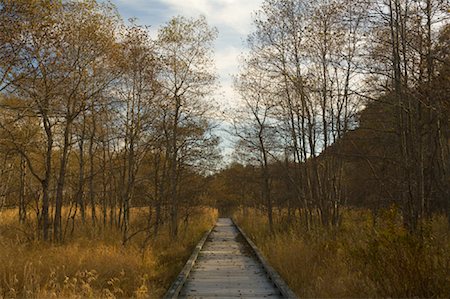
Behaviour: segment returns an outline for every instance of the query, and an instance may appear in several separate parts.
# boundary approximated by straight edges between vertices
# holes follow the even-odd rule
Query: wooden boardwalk
[[[218,222],[204,243],[197,246],[197,251],[187,264],[187,273],[181,273],[182,278],[178,278],[178,291],[176,286],[172,286],[172,293],[165,296],[171,298],[252,298],[279,298],[296,296],[286,296],[276,284],[265,266],[265,262],[260,260],[259,256],[254,251],[253,244],[249,244],[244,236],[229,218],[219,218]],[[269,272],[274,270],[269,267]]]

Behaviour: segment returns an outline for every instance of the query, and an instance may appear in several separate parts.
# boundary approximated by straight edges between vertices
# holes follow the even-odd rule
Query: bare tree
[[[207,137],[203,132],[208,127],[207,114],[210,108],[205,100],[212,92],[216,77],[212,71],[212,43],[217,34],[216,30],[209,27],[204,17],[197,19],[188,19],[181,17],[177,17],[169,21],[166,26],[160,29],[158,37],[158,47],[162,57],[163,68],[161,75],[161,83],[163,87],[163,94],[165,98],[161,104],[162,114],[164,115],[163,126],[165,145],[165,154],[167,162],[168,191],[166,195],[170,203],[171,235],[175,237],[178,231],[178,186],[181,168],[181,163],[180,159],[182,150],[195,134],[200,137],[195,139],[201,141]]]
[[[257,69],[252,67],[255,62],[250,60],[244,71],[236,80],[236,87],[245,103],[242,111],[236,113],[236,118],[234,121],[235,134],[238,138],[239,146],[243,147],[245,151],[251,153],[249,158],[257,160],[261,170],[261,182],[262,198],[266,209],[269,222],[269,228],[273,233],[273,203],[271,191],[271,176],[269,168],[269,163],[277,148],[276,131],[277,120],[273,115],[273,111],[275,107],[272,100],[273,94],[273,87],[269,79]]]

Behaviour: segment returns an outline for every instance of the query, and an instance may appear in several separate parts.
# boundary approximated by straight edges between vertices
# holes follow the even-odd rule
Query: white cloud
[[[216,47],[215,56],[215,61],[217,72],[219,76],[221,87],[216,93],[216,97],[219,101],[223,109],[228,109],[234,107],[238,104],[240,97],[238,93],[236,93],[233,87],[233,76],[238,74],[239,66],[239,58],[245,50],[241,47],[231,46],[227,46],[223,47]]]
[[[238,59],[242,52],[242,49],[238,48],[234,46],[229,46],[225,48],[217,48],[216,46],[215,57],[216,67],[219,73],[223,76],[233,74],[235,74],[237,69]]]
[[[258,9],[262,2],[262,0],[248,0],[244,1],[232,0],[160,0],[164,3],[166,3],[178,14],[193,17],[197,17],[201,14],[206,16],[209,22],[213,25],[219,28],[225,26],[231,28],[239,34],[244,35],[248,34],[251,28],[252,19],[251,16],[252,12]]]
[[[152,36],[156,36],[156,31],[174,16],[179,15],[196,18],[203,14],[210,25],[216,27],[220,33],[215,43],[215,60],[221,88],[216,93],[216,97],[223,106],[227,108],[238,105],[239,96],[233,89],[232,75],[237,74],[239,65],[239,57],[242,52],[245,52],[245,46],[243,41],[252,30],[252,13],[258,9],[261,5],[263,0],[149,0],[112,0],[118,7],[119,11],[125,19],[132,17],[137,17],[140,24],[151,25],[151,32]]]
[[[216,65],[221,85],[221,89],[216,92],[216,96],[224,107],[228,108],[236,105],[239,100],[239,96],[233,89],[232,75],[238,74],[239,57],[245,50],[245,46],[243,41],[252,30],[252,13],[260,7],[262,0],[248,0],[244,1],[234,0],[159,0],[168,5],[173,13],[189,17],[197,17],[202,14],[206,17],[209,24],[218,28],[219,34],[216,44],[215,57]]]

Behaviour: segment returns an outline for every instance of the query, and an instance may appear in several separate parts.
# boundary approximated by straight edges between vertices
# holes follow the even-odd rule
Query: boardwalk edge
[[[280,291],[284,298],[298,298],[281,277],[276,271],[276,270],[271,267],[265,259],[262,254],[253,242],[245,233],[236,222],[232,219],[233,222],[246,241],[252,249],[264,268],[269,277],[276,286]]]
[[[207,239],[212,231],[214,227],[213,225],[203,236],[197,245],[190,257],[181,271],[166,293],[163,298],[166,299],[172,299],[177,298],[191,271],[198,257],[199,253],[203,247]]]

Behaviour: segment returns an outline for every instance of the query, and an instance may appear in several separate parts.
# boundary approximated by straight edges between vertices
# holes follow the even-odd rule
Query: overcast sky
[[[210,26],[218,28],[219,34],[215,44],[215,60],[220,82],[221,88],[217,93],[218,100],[227,108],[236,103],[237,96],[234,92],[232,86],[232,75],[237,73],[238,69],[238,56],[245,50],[244,43],[247,36],[251,31],[252,14],[260,7],[262,0],[112,0],[125,20],[134,17],[138,18],[138,23],[144,25],[151,25],[151,30],[155,35],[157,30],[174,16],[180,15],[184,16],[198,18],[201,14],[205,16]]]

